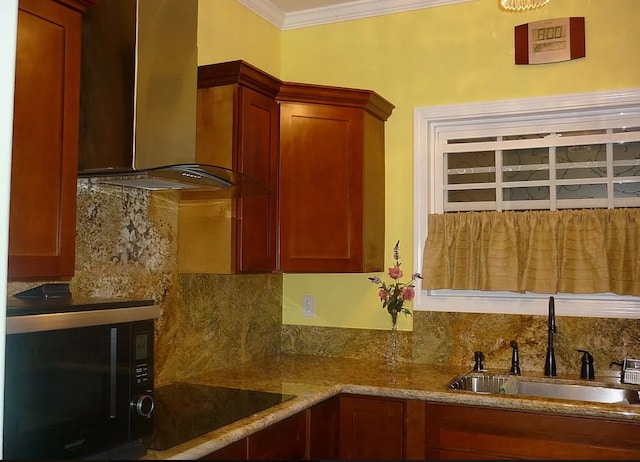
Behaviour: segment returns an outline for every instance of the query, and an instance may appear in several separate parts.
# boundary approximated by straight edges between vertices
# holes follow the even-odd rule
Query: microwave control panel
[[[149,372],[149,368],[147,363],[137,363],[135,367],[135,375],[136,385],[142,385],[149,382],[150,377]]]
[[[134,349],[135,353],[135,361],[134,365],[135,369],[135,384],[138,386],[143,386],[152,380],[151,376],[150,363],[152,359],[152,337],[150,332],[136,332]]]

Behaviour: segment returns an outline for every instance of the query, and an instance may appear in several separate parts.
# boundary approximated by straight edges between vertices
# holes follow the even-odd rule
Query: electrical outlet
[[[302,313],[303,317],[315,317],[315,297],[306,295],[302,297]]]

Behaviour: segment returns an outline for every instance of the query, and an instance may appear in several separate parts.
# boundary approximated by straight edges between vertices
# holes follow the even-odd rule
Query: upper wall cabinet
[[[68,280],[73,276],[75,263],[76,185],[78,142],[82,14],[96,0],[20,0],[18,16],[15,95],[10,203],[8,276],[11,281],[28,280]]]
[[[276,98],[281,81],[242,61],[224,63],[200,66],[198,71],[196,156],[199,163],[216,165],[232,169],[256,180],[272,191],[271,195],[248,195],[233,199],[206,199],[184,191],[181,196],[179,222],[179,268],[180,272],[224,273],[253,273],[274,271],[276,266],[276,231],[278,128],[279,120]],[[211,242],[211,236],[216,236],[215,242]]]
[[[395,107],[373,91],[290,83],[283,83],[278,94],[280,106],[279,213],[279,270],[283,272],[363,272],[382,271],[384,262],[385,194],[385,123]]]

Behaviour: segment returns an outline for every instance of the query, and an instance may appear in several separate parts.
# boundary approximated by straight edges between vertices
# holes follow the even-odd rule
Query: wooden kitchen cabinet
[[[184,191],[180,197],[179,272],[224,274],[273,272],[276,267],[276,232],[278,133],[278,107],[276,99],[281,81],[242,61],[199,66],[198,73],[196,146],[196,160],[200,163],[220,166],[237,171],[256,180],[272,194],[254,194],[250,191],[236,199],[208,199],[200,193]],[[216,242],[211,242],[211,235],[217,236]]]
[[[340,459],[349,460],[404,460],[405,422],[405,400],[379,397],[346,395],[341,395],[340,400],[340,432],[339,447]]]
[[[571,459],[598,459],[603,460],[640,458],[640,422],[618,421],[601,418],[551,414],[442,403],[426,403],[426,459]]]
[[[201,458],[203,460],[304,460],[306,456],[306,447],[307,429],[306,412],[301,412],[220,449]]]
[[[71,280],[75,268],[76,200],[82,25],[82,13],[96,2],[91,0],[19,0],[16,54],[16,69],[9,232],[8,279],[12,281],[29,280]]]
[[[306,437],[307,433],[306,420],[306,412],[299,412],[299,413],[266,428],[248,437],[248,456],[249,460],[304,460],[306,455]]]
[[[279,259],[278,269],[283,272],[367,272],[384,270],[385,186],[385,146],[384,125],[395,106],[372,91],[283,82],[277,97],[280,105],[279,214],[279,235],[278,239]]]
[[[308,457],[311,460],[335,460],[339,458],[340,410],[340,397],[336,396],[314,406],[309,411],[309,417],[308,438],[309,442]]]

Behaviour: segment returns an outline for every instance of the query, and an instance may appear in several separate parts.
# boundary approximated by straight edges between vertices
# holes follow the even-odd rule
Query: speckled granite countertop
[[[309,356],[280,356],[241,364],[217,370],[201,376],[189,378],[186,382],[296,395],[293,399],[164,451],[149,451],[144,460],[196,459],[340,393],[351,393],[486,406],[640,421],[640,405],[601,404],[497,394],[491,395],[448,390],[446,386],[455,376],[469,371],[468,368],[456,368],[413,363],[400,363],[394,369],[382,362],[374,362],[352,359]],[[523,372],[524,376],[541,378],[542,374]],[[562,377],[562,379],[578,379],[578,377]]]

